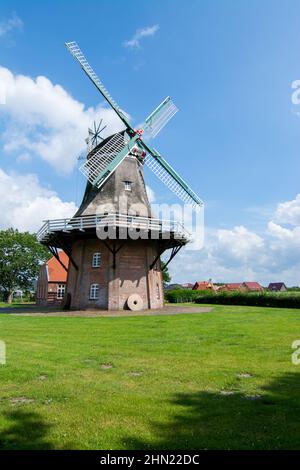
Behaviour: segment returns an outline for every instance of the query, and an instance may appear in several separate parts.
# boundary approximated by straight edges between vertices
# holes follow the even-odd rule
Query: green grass
[[[292,342],[300,337],[300,310],[250,307],[214,306],[212,313],[171,316],[96,318],[54,317],[22,317],[0,314],[0,338],[7,344],[7,364],[0,367],[0,449],[269,449],[300,449],[300,374],[300,366],[291,364]],[[238,374],[251,374],[245,377]]]
[[[20,300],[16,300],[11,303],[5,302],[0,301],[0,308],[15,308],[21,306],[28,306],[35,305],[35,302],[31,301],[25,301],[27,300],[22,301]]]

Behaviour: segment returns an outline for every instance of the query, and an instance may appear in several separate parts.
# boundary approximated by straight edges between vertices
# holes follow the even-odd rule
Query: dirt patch
[[[43,374],[38,377],[38,378],[40,381],[44,381],[48,379],[48,376],[45,374]]]
[[[104,363],[100,365],[100,368],[103,370],[108,370],[113,368],[113,364],[111,363]]]
[[[245,398],[247,400],[259,400],[263,397],[262,396],[258,394],[254,394],[252,395],[245,395],[244,399]]]
[[[228,396],[233,395],[237,392],[235,392],[231,390],[221,390],[220,393],[221,396]]]
[[[52,403],[53,399],[51,398],[49,398],[45,400],[44,403],[44,404],[48,405]]]
[[[11,405],[16,406],[29,404],[34,402],[34,400],[26,397],[13,397],[15,398],[10,398],[9,401]]]
[[[239,373],[235,376],[240,379],[243,378],[252,378],[253,376],[249,373]]]
[[[129,376],[134,377],[138,377],[143,375],[143,372],[141,371],[132,371],[128,373]]]

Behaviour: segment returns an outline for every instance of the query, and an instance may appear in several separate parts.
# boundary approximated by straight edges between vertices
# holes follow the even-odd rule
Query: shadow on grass
[[[0,314],[3,313],[3,314],[12,313],[10,314],[17,313],[39,313],[58,312],[62,311],[62,307],[60,306],[41,306],[34,304],[25,304],[19,303],[21,304],[11,304],[11,306],[8,306],[0,307]]]
[[[177,394],[167,403],[162,403],[163,407],[173,410],[172,414],[163,422],[152,423],[152,437],[151,442],[133,437],[125,439],[126,449],[163,449],[167,450],[180,449],[300,449],[300,373],[288,373],[271,382],[268,386],[261,388],[257,395],[246,395],[239,392],[225,391],[214,393],[203,391],[196,393]]]
[[[37,450],[38,449],[49,450],[53,448],[51,443],[47,441],[47,435],[51,426],[50,424],[45,423],[39,414],[35,412],[28,412],[20,410],[14,410],[14,411],[2,413],[3,415],[9,422],[8,426],[0,432],[0,449],[4,450],[23,449],[21,450],[33,449]]]

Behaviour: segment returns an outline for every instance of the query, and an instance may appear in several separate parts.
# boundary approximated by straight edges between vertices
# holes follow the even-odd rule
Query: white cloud
[[[151,186],[146,185],[146,190],[148,198],[150,204],[154,202],[155,202],[156,198],[154,190],[150,187]]]
[[[284,227],[272,221],[268,223],[268,229],[269,233],[272,237],[270,241],[270,257],[272,261],[273,266],[277,267],[281,267],[287,269],[295,265],[299,265],[298,272],[298,278],[300,278],[300,226],[297,226],[290,229]]]
[[[53,191],[41,186],[36,175],[31,174],[23,175],[13,173],[8,175],[0,168],[0,211],[1,215],[0,222],[0,228],[5,229],[11,227],[16,228],[22,231],[27,231],[36,232],[41,226],[43,220],[54,218],[66,218],[72,216],[76,211],[76,206],[74,202],[64,202],[58,197],[57,193]]]
[[[300,285],[300,226],[298,215],[299,194],[294,200],[279,204],[272,220],[266,220],[265,230],[261,233],[249,230],[243,226],[238,226],[231,229],[217,229],[206,228],[205,245],[201,251],[190,251],[187,247],[181,251],[170,265],[170,271],[174,282],[193,282],[197,280],[213,278],[216,282],[223,282],[251,280],[256,280],[267,286],[268,282],[283,281],[290,285]],[[279,219],[283,222],[294,226],[287,228],[274,221]]]
[[[135,33],[132,37],[132,38],[123,42],[124,46],[129,48],[138,49],[141,47],[140,43],[143,38],[146,37],[152,36],[157,32],[159,28],[158,24],[143,28],[137,29]]]
[[[300,194],[298,194],[295,199],[285,202],[279,204],[276,211],[275,216],[276,221],[283,223],[294,225],[300,225]]]
[[[225,253],[230,257],[234,259],[245,263],[253,258],[258,252],[262,250],[264,246],[264,239],[255,233],[248,230],[243,226],[238,226],[230,230],[220,229],[222,230],[217,230],[217,241],[218,251]]]
[[[5,105],[0,107],[0,113],[4,118],[4,131],[2,137],[4,152],[14,152],[29,153],[46,161],[58,171],[66,174],[72,171],[76,163],[76,158],[85,148],[85,139],[87,132],[93,121],[102,118],[107,127],[103,133],[103,137],[123,128],[123,124],[113,110],[99,106],[95,108],[85,108],[83,104],[77,101],[59,85],[55,85],[44,76],[40,76],[35,79],[21,75],[15,75],[8,69],[0,66],[0,82],[5,91]]]
[[[32,160],[32,156],[27,152],[26,152],[19,154],[19,156],[17,157],[17,161],[20,163],[24,162],[28,162]]]
[[[283,240],[290,240],[290,242],[293,238],[293,231],[289,229],[285,228],[280,225],[275,223],[272,221],[271,220],[268,224],[268,227],[269,233],[278,239]]]
[[[21,19],[14,13],[8,20],[2,21],[0,23],[0,37],[2,37],[6,35],[13,30],[22,30],[23,26],[23,23]]]

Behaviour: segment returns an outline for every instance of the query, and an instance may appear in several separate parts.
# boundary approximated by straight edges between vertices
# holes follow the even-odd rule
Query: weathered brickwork
[[[96,232],[93,238],[85,238],[84,234],[72,244],[72,257],[78,267],[78,272],[70,262],[67,285],[67,292],[71,297],[71,308],[85,309],[90,308],[103,308],[111,310],[127,309],[127,299],[132,294],[138,294],[142,299],[144,308],[160,308],[163,304],[163,293],[162,276],[159,259],[154,268],[150,268],[158,253],[158,240],[133,240],[129,238],[125,240],[106,240],[111,248],[115,242],[117,246],[122,245],[115,257],[115,268],[113,255],[104,242],[97,238]],[[76,216],[87,216],[96,214],[115,213],[151,217],[151,211],[143,176],[143,168],[135,157],[127,157],[99,191],[88,184],[84,197]],[[101,252],[101,267],[92,268],[93,253]],[[90,298],[91,284],[98,284],[98,299]],[[126,182],[130,184],[130,190],[126,189]]]
[[[116,255],[115,270],[113,266],[113,256],[104,243],[98,240],[89,239],[76,242],[73,246],[72,255],[79,268],[78,272],[70,263],[67,286],[67,292],[71,294],[71,307],[80,309],[93,308],[101,308],[113,310],[126,309],[128,297],[134,293],[140,295],[143,301],[143,308],[160,308],[163,304],[163,294],[162,277],[159,260],[151,271],[149,267],[156,255],[156,251],[151,242],[145,241],[127,241]],[[97,300],[90,299],[91,284],[99,284],[99,296]],[[101,266],[94,268],[92,264],[93,254],[101,252]]]

